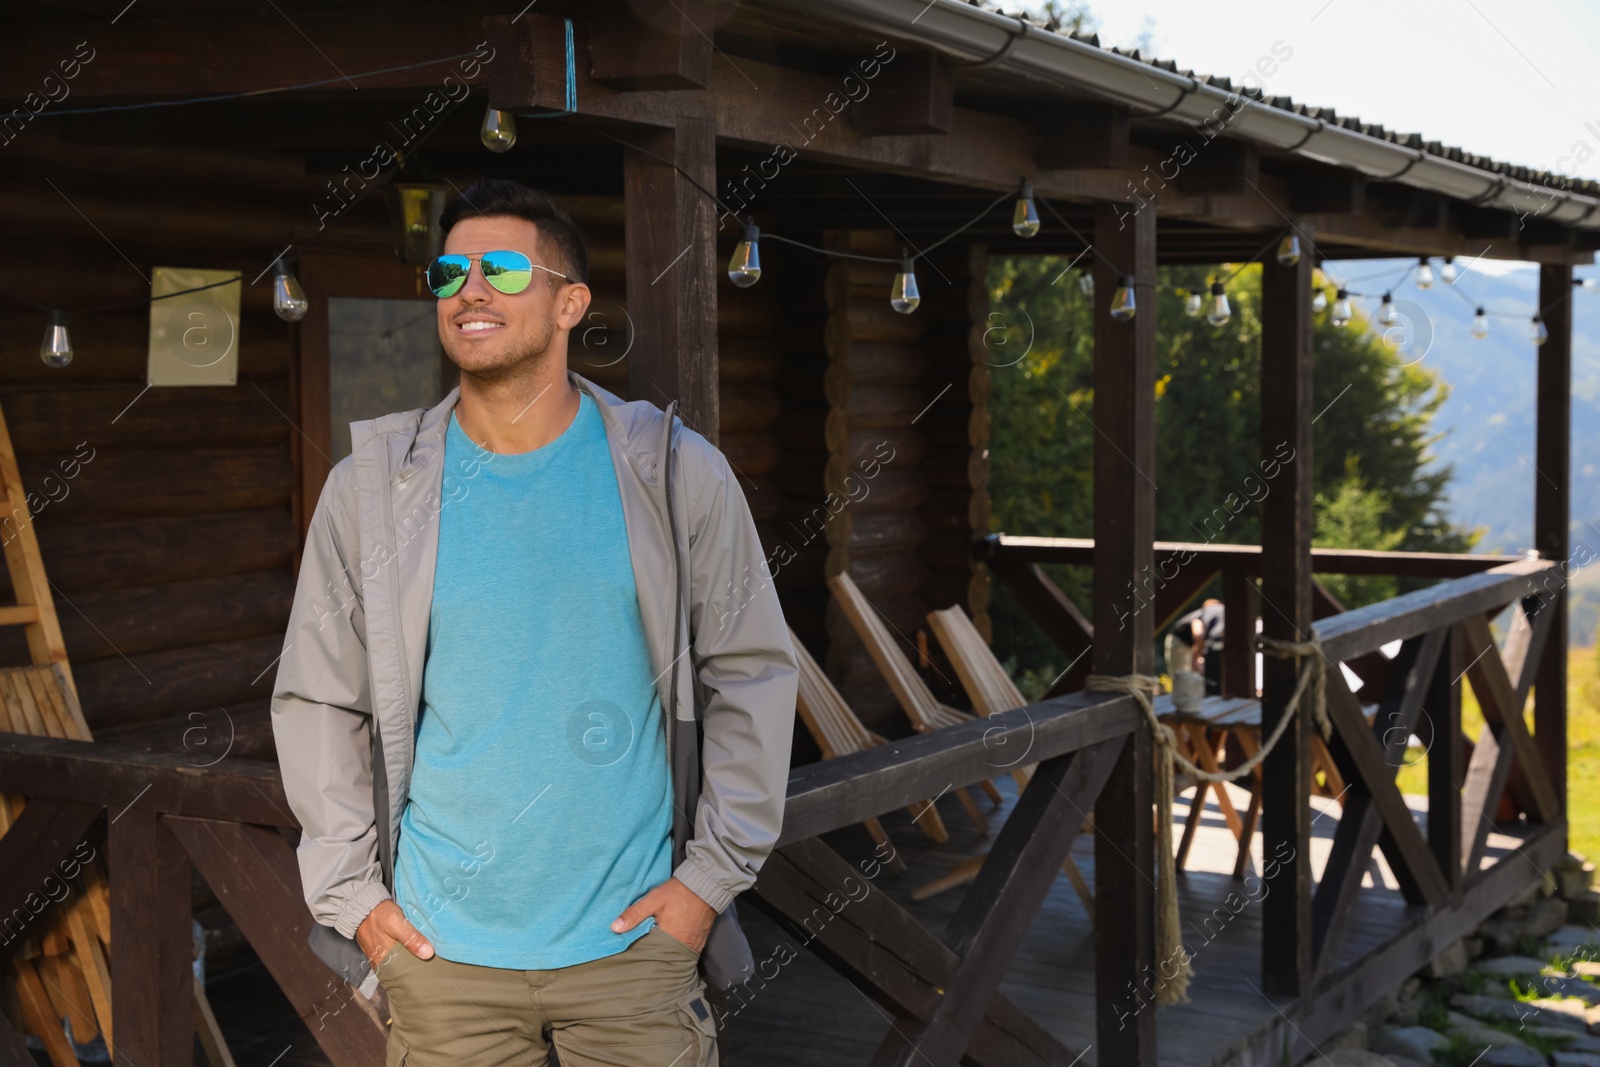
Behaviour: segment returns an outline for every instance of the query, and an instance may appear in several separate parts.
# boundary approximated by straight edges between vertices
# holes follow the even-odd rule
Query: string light
[[[728,266],[728,277],[733,284],[741,288],[748,288],[758,281],[762,272],[759,250],[759,228],[751,223],[746,225],[742,237],[735,250]]]
[[[1220,327],[1226,324],[1231,318],[1231,308],[1223,284],[1219,282],[1213,282],[1210,288],[1211,298],[1205,320],[1214,327]]]
[[[1353,318],[1353,310],[1347,289],[1338,287],[1329,322],[1335,327],[1343,327],[1349,324]]]
[[[480,129],[480,138],[485,147],[496,153],[504,153],[514,146],[518,137],[513,113],[496,109],[489,105]]]
[[[1276,255],[1277,261],[1280,265],[1289,266],[1297,264],[1301,256],[1299,237],[1295,234],[1291,233],[1285,235],[1279,243]]]
[[[1489,330],[1488,320],[1484,307],[1478,306],[1469,331],[1474,338],[1481,339],[1487,337]]]
[[[1198,291],[1189,291],[1184,304],[1184,313],[1191,318],[1198,318],[1204,310],[1204,300],[1202,294]]]
[[[48,324],[39,351],[41,360],[48,366],[55,369],[66,368],[72,361],[74,353],[67,326],[67,314],[57,306],[50,311]]]
[[[1383,326],[1392,326],[1398,323],[1399,319],[1398,313],[1393,302],[1391,293],[1385,292],[1382,297],[1380,308],[1377,318],[1378,323]]]
[[[1541,346],[1549,340],[1549,332],[1539,313],[1532,316],[1530,333],[1532,342],[1536,346]]]
[[[910,314],[919,306],[921,298],[914,272],[912,259],[903,253],[899,271],[895,277],[890,296],[890,305],[893,310],[902,314]]]
[[[1440,279],[1447,284],[1453,284],[1456,280],[1458,276],[1458,270],[1455,265],[1453,256],[1446,256],[1443,261],[1439,274]]]
[[[1314,313],[1320,313],[1326,310],[1329,304],[1325,288],[1320,285],[1315,286],[1311,302],[1311,307]]]
[[[1092,297],[1095,291],[1095,287],[1093,275],[1091,269],[1085,268],[1081,273],[1078,281],[1081,292],[1086,296]]]
[[[1125,322],[1133,318],[1136,312],[1135,289],[1135,279],[1131,274],[1123,278],[1122,283],[1113,294],[1110,310],[1110,314],[1113,320],[1120,322]]]
[[[1434,284],[1435,276],[1427,257],[1420,257],[1416,275],[1416,285],[1419,290],[1427,290]]]
[[[274,313],[282,320],[288,322],[297,322],[303,319],[309,310],[309,302],[301,285],[293,272],[292,267],[287,257],[281,257],[275,262],[272,289],[272,301]]]
[[[1031,238],[1040,231],[1041,224],[1034,201],[1033,191],[1030,183],[1023,181],[1020,187],[1013,214],[1012,227],[1014,234],[1024,238]]]

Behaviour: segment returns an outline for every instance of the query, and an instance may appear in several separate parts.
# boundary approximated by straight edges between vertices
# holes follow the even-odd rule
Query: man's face
[[[485,279],[475,258],[467,280],[455,295],[438,301],[438,324],[441,341],[447,355],[464,373],[490,380],[512,376],[520,369],[558,354],[564,361],[567,331],[579,322],[590,298],[587,286],[565,282],[551,273],[535,268],[531,282],[523,292],[507,295],[493,288]],[[444,253],[475,256],[487,251],[511,250],[523,253],[533,262],[563,272],[566,265],[552,260],[544,248],[536,225],[518,217],[469,217],[455,224],[445,240]]]

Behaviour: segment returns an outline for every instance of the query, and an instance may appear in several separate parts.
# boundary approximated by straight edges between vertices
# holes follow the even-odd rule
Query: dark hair
[[[445,235],[466,216],[520,218],[536,225],[542,247],[558,261],[547,265],[560,269],[571,279],[587,283],[589,274],[586,242],[577,222],[546,193],[513,180],[484,178],[471,184],[444,207],[440,219],[441,234]]]

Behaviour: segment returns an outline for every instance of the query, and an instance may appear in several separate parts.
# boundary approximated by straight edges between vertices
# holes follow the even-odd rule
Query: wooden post
[[[1447,882],[1453,901],[1459,900],[1463,876],[1462,829],[1463,809],[1462,790],[1465,780],[1464,746],[1461,731],[1461,686],[1455,681],[1464,673],[1466,665],[1456,628],[1451,626],[1438,661],[1424,705],[1428,735],[1428,783],[1429,801],[1427,827],[1429,846]],[[1478,813],[1469,813],[1475,822]]]
[[[1296,226],[1305,251],[1295,265],[1283,266],[1272,257],[1263,264],[1262,309],[1261,455],[1264,475],[1277,467],[1272,492],[1262,501],[1261,611],[1264,637],[1298,642],[1307,640],[1312,626],[1311,540],[1314,528],[1312,446],[1312,309],[1313,233],[1302,223]],[[1262,766],[1263,856],[1278,866],[1276,883],[1263,903],[1262,983],[1269,994],[1299,995],[1310,980],[1313,969],[1310,853],[1311,715],[1301,713]],[[1294,691],[1300,661],[1267,657],[1263,661],[1262,732],[1270,736]]]
[[[189,1067],[192,1063],[193,964],[194,954],[190,909],[191,869],[185,852],[151,806],[142,811],[137,801],[112,816],[108,832],[109,866],[115,888],[110,895],[114,949],[111,961],[115,1042],[114,1063],[119,1067]]]
[[[1569,265],[1541,265],[1539,303],[1550,339],[1538,349],[1534,544],[1542,558],[1562,562],[1564,577],[1570,579],[1569,546],[1572,311],[1572,269]],[[1555,604],[1545,608],[1556,612],[1535,682],[1534,738],[1564,814],[1566,809],[1567,781],[1567,599],[1565,588]]]
[[[1154,209],[1130,213],[1126,206],[1107,203],[1097,206],[1095,237],[1094,382],[1095,394],[1093,623],[1095,673],[1113,675],[1153,672],[1153,587],[1140,584],[1154,575],[1155,222]],[[1143,1067],[1156,1064],[1154,988],[1154,865],[1152,765],[1149,730],[1142,727],[1126,744],[1095,809],[1096,965],[1097,1059],[1101,1063]],[[1136,278],[1136,313],[1131,321],[1115,321],[1110,314],[1112,295],[1127,274]]]
[[[632,329],[632,346],[628,354],[628,385],[631,399],[650,401],[664,408],[673,398],[680,401],[679,413],[685,424],[716,444],[719,424],[718,398],[716,248],[718,209],[700,189],[662,160],[670,160],[708,191],[715,188],[715,130],[710,120],[681,116],[672,127],[632,133],[629,140],[639,148],[624,149],[626,279],[627,307]]]
[[[1233,567],[1223,571],[1224,631],[1222,694],[1228,696],[1252,698],[1256,696],[1256,681],[1254,640],[1257,611],[1256,589],[1251,575],[1241,567]]]

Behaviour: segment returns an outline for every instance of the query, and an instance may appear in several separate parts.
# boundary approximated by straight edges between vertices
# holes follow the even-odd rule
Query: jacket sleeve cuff
[[[673,876],[692,891],[717,913],[723,912],[734,899],[734,894],[718,884],[715,878],[692,860],[686,858],[676,869]]]
[[[364,884],[348,897],[335,920],[334,927],[345,937],[354,938],[357,929],[379,903],[391,899],[391,895],[381,881],[373,881]]]

